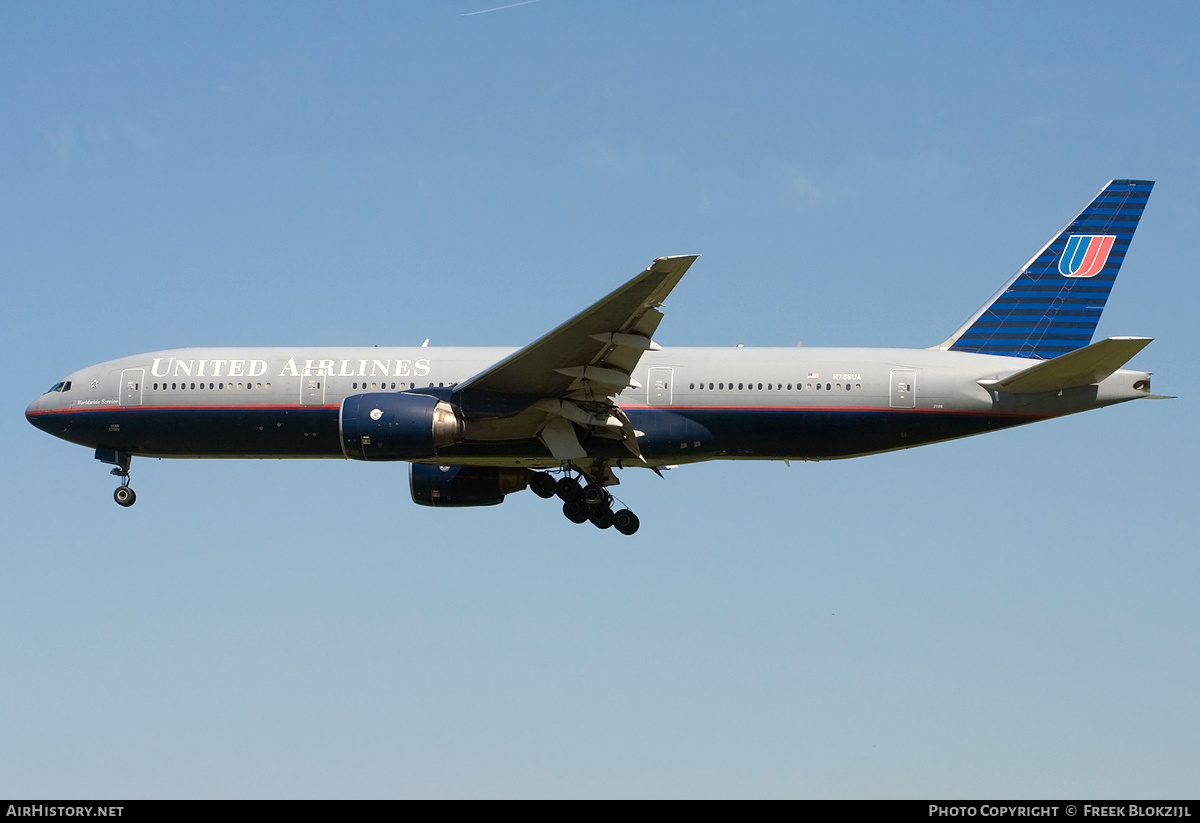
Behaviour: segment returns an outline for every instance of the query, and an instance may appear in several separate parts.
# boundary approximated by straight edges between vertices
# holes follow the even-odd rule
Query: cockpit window
[[[63,391],[66,385],[65,381],[56,383],[48,392],[59,392]]]
[[[65,381],[61,390],[63,392],[67,392],[71,390],[71,381]]]

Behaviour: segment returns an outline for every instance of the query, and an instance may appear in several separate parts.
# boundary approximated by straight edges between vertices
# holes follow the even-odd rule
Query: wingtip
[[[655,258],[654,263],[675,261],[687,259],[693,261],[697,259],[702,255],[699,254],[686,254],[682,255],[671,255]]]
[[[693,265],[700,255],[678,255],[659,257],[648,267],[647,272],[654,272],[667,275],[682,275]]]

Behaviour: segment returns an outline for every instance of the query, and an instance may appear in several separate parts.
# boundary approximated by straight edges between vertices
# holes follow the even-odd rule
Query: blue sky
[[[10,382],[0,426],[10,450],[0,513],[0,795],[65,797],[630,796],[985,797],[1194,797],[1200,791],[1196,407],[1194,232],[1200,221],[1200,13],[1190,4],[793,4],[541,2],[468,17],[491,3],[422,4],[0,4],[0,318]],[[824,464],[706,464],[655,475],[627,471],[618,492],[644,523],[633,540],[568,523],[550,503],[521,494],[497,508],[445,513],[411,504],[405,468],[332,461],[135,461],[136,508],[113,505],[113,480],[86,450],[42,435],[22,420],[24,405],[74,368],[136,352],[190,345],[526,344],[665,254],[703,254],[670,299],[657,338],[662,345],[936,345],[1112,177],[1159,181],[1097,334],[1156,337],[1131,365],[1155,372],[1155,389],[1179,400],[1139,403],[909,452]]]

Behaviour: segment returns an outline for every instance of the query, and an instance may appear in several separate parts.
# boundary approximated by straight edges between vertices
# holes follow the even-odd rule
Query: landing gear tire
[[[113,496],[115,501],[123,507],[131,507],[136,501],[136,495],[133,489],[127,486],[120,486],[114,492]]]
[[[567,501],[563,505],[563,513],[566,518],[572,522],[580,525],[589,519],[589,511],[586,505],[580,500]]]
[[[530,489],[539,497],[543,499],[548,499],[554,497],[556,493],[556,482],[552,476],[543,472],[534,472],[531,476],[529,482]]]
[[[556,495],[566,503],[570,502],[577,501],[581,498],[583,491],[582,487],[577,480],[571,477],[563,477],[557,481],[555,488]]]
[[[604,529],[610,528],[614,523],[614,515],[610,508],[606,505],[598,505],[589,508],[587,517],[597,528]]]
[[[634,513],[627,509],[622,509],[613,514],[612,524],[622,535],[632,535],[637,531],[640,525],[640,521]]]
[[[610,495],[600,485],[590,484],[582,489],[582,498],[584,503],[590,507],[607,506],[611,499]]]

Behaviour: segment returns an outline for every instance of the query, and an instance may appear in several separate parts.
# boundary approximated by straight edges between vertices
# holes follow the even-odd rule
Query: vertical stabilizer
[[[939,349],[1031,358],[1049,359],[1088,346],[1152,189],[1154,181],[1132,180],[1111,180],[1089,205],[1061,230]]]

